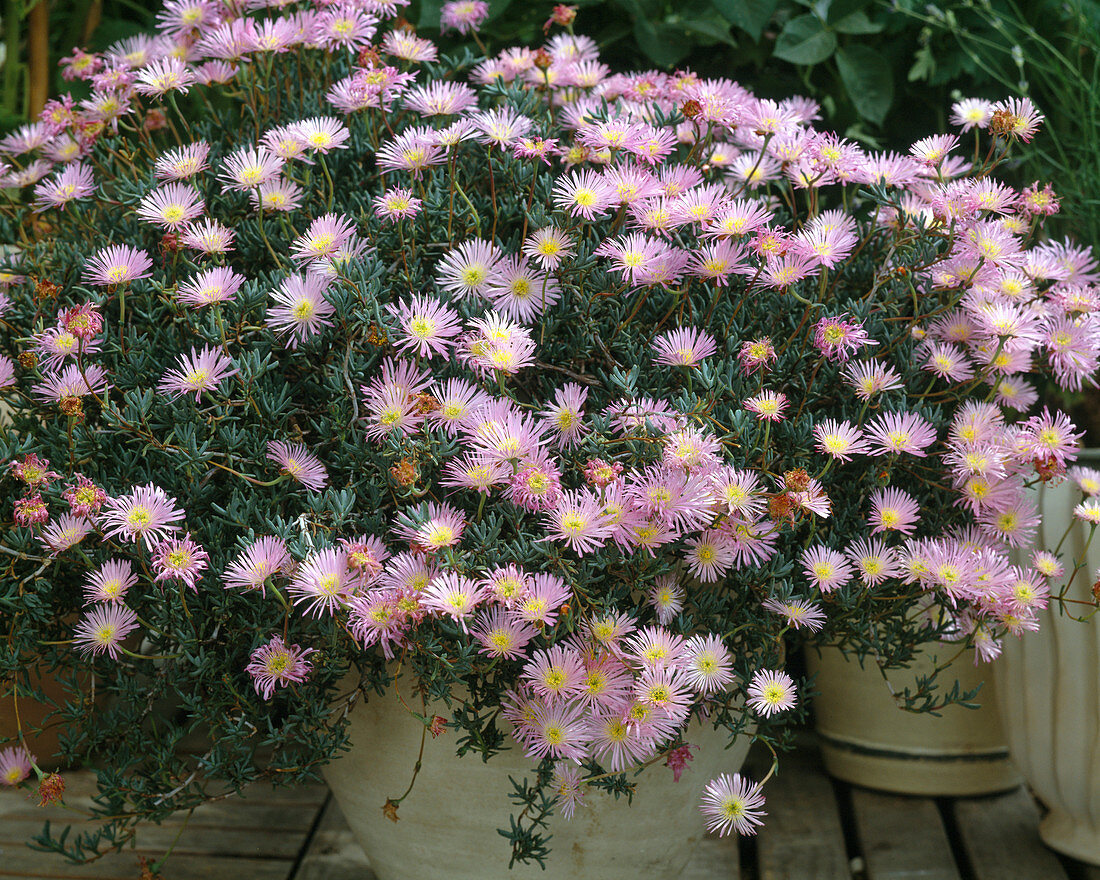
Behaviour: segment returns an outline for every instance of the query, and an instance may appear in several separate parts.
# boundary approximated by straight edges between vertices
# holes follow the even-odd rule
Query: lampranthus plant
[[[259,15],[232,4],[169,2],[158,33],[72,68],[92,92],[63,122],[47,118],[2,141],[4,186],[21,192],[3,208],[3,236],[16,247],[3,270],[3,491],[12,519],[4,535],[2,701],[33,691],[27,670],[38,662],[83,673],[113,699],[94,704],[70,675],[64,756],[82,753],[100,772],[102,830],[73,840],[43,834],[38,843],[80,861],[132,839],[136,826],[261,779],[306,780],[345,744],[347,703],[394,686],[452,708],[424,722],[489,758],[511,737],[538,768],[520,794],[530,807],[504,832],[518,861],[546,856],[542,823],[555,800],[569,818],[591,787],[629,792],[634,768],[655,763],[689,774],[691,719],[775,744],[806,703],[804,687],[781,669],[785,648],[808,634],[898,666],[930,639],[956,639],[990,660],[1005,636],[1029,630],[1069,564],[1047,548],[1014,565],[1008,551],[1029,546],[1039,521],[1029,486],[1063,478],[1080,437],[1064,415],[1037,408],[1037,383],[1092,384],[1100,349],[1100,276],[1089,248],[1042,238],[1041,225],[1058,200],[1015,191],[992,176],[1018,139],[1031,139],[1041,118],[1031,105],[1003,101],[975,122],[972,155],[952,135],[924,138],[906,155],[871,152],[817,128],[811,100],[762,101],[735,83],[682,72],[611,74],[568,15],[549,19],[570,28],[540,48],[447,56],[396,17],[401,0],[282,4]],[[764,818],[762,786],[733,773],[710,782],[701,807],[710,829],[751,833]],[[916,711],[972,698],[930,677],[903,695]],[[447,3],[444,26],[476,40],[486,3]],[[3,753],[4,783],[20,784],[36,759],[15,745]],[[187,734],[209,737],[202,758],[163,747]],[[151,690],[179,708],[152,724]],[[1086,496],[1096,494],[1096,474],[1071,471]],[[1096,501],[1085,501],[1077,516],[1095,524]]]

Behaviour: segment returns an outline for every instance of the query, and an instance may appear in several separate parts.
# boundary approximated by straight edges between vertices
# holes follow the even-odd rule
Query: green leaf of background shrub
[[[820,63],[830,57],[837,47],[837,36],[831,31],[827,30],[821,19],[813,14],[804,14],[791,19],[777,38],[773,55],[796,64],[809,65]]]

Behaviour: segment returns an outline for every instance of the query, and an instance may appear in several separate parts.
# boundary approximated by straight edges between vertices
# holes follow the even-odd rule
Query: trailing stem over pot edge
[[[775,745],[802,704],[782,665],[784,641],[806,632],[898,666],[928,639],[949,638],[995,657],[1002,638],[1034,627],[1060,547],[1013,567],[1006,552],[1027,542],[1037,521],[1026,487],[1067,473],[1078,437],[1063,415],[1035,411],[1031,373],[1077,389],[1095,373],[1098,348],[1096,266],[1088,248],[1040,238],[1041,219],[1058,208],[1049,186],[1014,192],[991,175],[1042,118],[1027,102],[959,102],[954,114],[963,134],[926,137],[905,156],[873,154],[813,127],[813,102],[759,100],[734,83],[650,72],[612,75],[563,9],[550,20],[568,28],[541,48],[442,58],[379,0],[243,14],[225,5],[180,0],[165,7],[160,34],[67,61],[94,89],[83,104],[51,103],[40,122],[4,139],[5,237],[19,246],[3,279],[4,488],[15,519],[3,538],[4,704],[16,712],[29,663],[92,671],[106,710],[75,688],[54,719],[100,773],[102,830],[65,841],[44,833],[36,843],[81,861],[132,838],[136,826],[264,779],[307,780],[347,742],[337,682],[354,667],[362,684],[352,699],[392,689],[431,734],[454,727],[461,749],[488,757],[505,746],[501,715],[539,772],[517,790],[518,816],[508,831],[513,861],[545,857],[544,817],[581,808],[590,785],[629,794],[632,767],[660,761],[691,772],[681,730],[695,712]],[[711,829],[752,833],[763,807],[759,786],[734,774],[711,782],[702,806]],[[898,697],[907,708],[930,711],[974,695],[937,687],[933,676]],[[449,24],[475,36],[483,3],[449,4]],[[17,743],[2,754],[7,782],[21,783],[33,765]],[[198,759],[173,747],[195,731],[210,737]],[[1095,471],[1069,470],[1090,497],[1100,486]],[[451,718],[422,712],[428,699],[448,700]],[[42,779],[43,799],[60,797],[58,778]]]

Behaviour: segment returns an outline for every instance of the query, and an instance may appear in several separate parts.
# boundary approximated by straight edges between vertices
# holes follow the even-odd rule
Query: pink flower
[[[1064,413],[1058,412],[1052,415],[1045,406],[1043,412],[1030,418],[1018,427],[1015,445],[1018,452],[1026,458],[1050,463],[1059,468],[1064,468],[1067,463],[1076,459],[1076,452],[1084,433],[1074,431],[1074,425]]]
[[[1030,142],[1037,132],[1044,117],[1035,107],[1030,98],[1008,98],[993,105],[989,127],[994,134],[1005,135],[1016,138],[1026,143]],[[994,131],[994,123],[997,127]]]
[[[299,263],[332,256],[349,243],[355,235],[355,226],[352,220],[344,215],[329,213],[312,220],[306,232],[293,241],[291,256]]]
[[[451,250],[437,266],[437,281],[444,290],[461,297],[487,297],[489,284],[493,271],[502,257],[496,246],[483,240],[477,238],[468,240],[455,249]]]
[[[200,399],[202,392],[216,390],[221,381],[239,372],[236,368],[229,369],[232,365],[232,360],[215,347],[204,347],[200,350],[195,347],[188,355],[181,355],[178,369],[167,371],[158,386],[159,391],[174,397],[182,396],[194,391],[196,404]]]
[[[822,628],[826,620],[826,615],[818,604],[804,600],[793,599],[785,602],[775,598],[768,598],[762,604],[764,608],[785,618],[787,625],[797,630],[805,628],[812,632],[816,632]]]
[[[545,627],[553,626],[557,619],[557,612],[572,596],[572,591],[559,577],[546,573],[538,573],[531,578],[527,590],[515,599],[515,612],[520,619]]]
[[[197,81],[195,74],[178,58],[170,56],[158,59],[137,71],[134,85],[135,91],[139,94],[152,97],[159,97],[176,90],[181,94],[187,94],[191,85]]]
[[[388,305],[388,310],[397,317],[405,337],[397,342],[398,350],[412,350],[420,357],[430,357],[434,354],[446,356],[453,344],[452,340],[458,335],[461,329],[460,318],[456,312],[438,300],[414,293],[410,301]]]
[[[801,558],[803,571],[810,582],[822,592],[827,593],[845,585],[849,582],[853,574],[852,568],[844,555],[827,547],[817,545],[804,551]]]
[[[135,280],[151,276],[152,260],[145,251],[138,250],[127,245],[109,246],[100,251],[85,263],[84,281],[99,286],[113,286],[130,283]]]
[[[872,512],[868,522],[873,525],[872,534],[885,531],[897,531],[905,535],[911,535],[915,528],[915,523],[920,520],[919,505],[913,497],[902,490],[893,487],[880,489],[872,495]]]
[[[553,187],[554,202],[557,208],[575,217],[580,216],[590,221],[597,217],[606,214],[613,199],[613,191],[611,187],[601,175],[589,168],[582,171],[573,171],[558,178]]]
[[[53,207],[63,210],[70,202],[85,198],[94,193],[96,189],[92,169],[80,161],[65,167],[50,180],[39,184],[36,188],[34,202],[37,211],[43,211]]]
[[[547,705],[536,704],[526,751],[528,755],[539,758],[562,758],[577,762],[582,761],[586,756],[589,737],[584,708],[576,703],[559,702]]]
[[[472,613],[482,598],[482,591],[473,580],[453,572],[446,572],[434,578],[422,594],[422,606],[426,609],[433,610],[440,614],[449,616],[459,624],[464,632],[467,631],[466,620]]]
[[[677,582],[674,575],[662,575],[657,578],[647,594],[647,603],[655,609],[659,624],[666,626],[670,625],[682,608],[685,591]]]
[[[274,305],[267,310],[267,323],[275,332],[288,334],[289,338],[286,344],[294,350],[300,342],[319,333],[321,327],[331,327],[333,323],[327,319],[335,312],[335,307],[323,296],[328,283],[321,275],[311,274],[292,274],[281,282],[278,290],[271,293]]]
[[[101,515],[99,524],[105,538],[119,537],[130,542],[143,541],[150,551],[157,543],[166,539],[179,529],[178,522],[184,518],[184,511],[175,506],[176,500],[168,495],[164,490],[150,483],[144,486],[134,488],[130,494],[116,498],[108,497],[105,503],[106,509]]]
[[[347,141],[350,136],[349,128],[334,117],[312,117],[293,124],[289,129],[300,141],[307,148],[322,154],[326,154],[335,149],[347,149]]]
[[[312,616],[333,615],[346,604],[352,593],[353,577],[347,566],[347,556],[344,551],[328,548],[312,553],[303,563],[289,586],[289,592],[295,597],[294,604],[309,603],[306,612]]]
[[[716,634],[692,636],[686,644],[683,658],[680,664],[686,683],[702,696],[711,696],[728,689],[734,680],[733,660],[721,637]]]
[[[796,705],[797,697],[793,680],[783,671],[762,669],[755,672],[746,691],[747,695],[746,705],[758,713],[770,718],[774,714],[791,709]]]
[[[12,787],[17,786],[29,777],[34,765],[36,758],[28,752],[24,746],[18,745],[3,749],[0,753],[0,785]]]
[[[440,11],[440,26],[443,31],[450,29],[456,30],[461,34],[466,34],[478,30],[481,24],[489,16],[489,4],[483,0],[452,0],[443,4]]]
[[[751,412],[755,412],[760,420],[772,422],[781,420],[785,417],[784,412],[789,404],[787,397],[783,392],[766,391],[745,400],[744,407]]]
[[[845,369],[844,374],[845,382],[851,386],[860,399],[866,401],[883,392],[903,388],[901,378],[891,366],[883,364],[877,361],[860,361],[849,364]]]
[[[100,333],[103,327],[103,320],[96,303],[86,302],[60,312],[58,318],[58,325],[78,339],[88,342]]]
[[[658,354],[655,362],[667,365],[696,366],[705,358],[714,354],[717,350],[717,345],[711,334],[692,328],[680,328],[665,333],[653,340],[653,348]]]
[[[152,548],[152,567],[155,574],[154,581],[177,580],[197,593],[197,581],[207,566],[210,557],[201,546],[191,539],[190,532],[183,537],[172,537],[160,542]]]
[[[522,656],[524,648],[536,635],[537,631],[533,626],[515,618],[502,608],[496,606],[477,618],[475,623],[469,630],[481,646],[480,652],[489,656],[516,659]]]
[[[846,421],[838,422],[832,419],[825,419],[818,425],[814,426],[813,433],[816,443],[816,447],[819,451],[828,455],[835,460],[850,461],[853,454],[867,453],[868,449],[859,429]]]
[[[439,504],[430,502],[418,508],[398,513],[393,530],[395,536],[407,541],[413,546],[430,551],[435,551],[458,544],[466,527],[466,521],[462,512],[449,504]]]
[[[531,233],[524,242],[522,251],[524,255],[536,261],[545,269],[552,270],[558,267],[564,258],[575,256],[572,237],[553,226],[548,226]]]
[[[72,514],[64,514],[56,520],[45,526],[38,540],[50,551],[50,556],[55,556],[81,542],[91,531],[92,525],[86,518],[73,516]]]
[[[155,163],[155,174],[158,179],[183,180],[192,177],[208,168],[207,161],[211,146],[203,140],[195,143],[169,150],[158,157]]]
[[[55,479],[59,478],[60,474],[49,470],[49,460],[40,458],[36,453],[24,454],[22,460],[11,461],[8,466],[13,476],[25,484],[28,489],[36,489],[40,487],[47,486]]]
[[[321,491],[329,481],[326,469],[316,456],[309,452],[303,444],[290,444],[283,441],[270,441],[267,446],[267,458],[279,465],[281,472],[289,475],[296,481],[314,491]]]
[[[412,172],[414,178],[419,178],[425,168],[445,162],[447,154],[438,144],[433,130],[428,131],[417,128],[413,128],[406,131],[381,146],[376,153],[376,161],[379,168],[386,170],[402,170]]]
[[[859,321],[846,321],[843,316],[821,318],[815,326],[814,346],[830,361],[843,363],[849,361],[850,355],[865,345],[877,345],[876,341],[869,338]]]
[[[302,647],[298,645],[286,645],[280,635],[273,635],[269,641],[252,652],[249,663],[245,669],[252,677],[256,692],[266,700],[271,698],[277,686],[285,687],[293,683],[305,682],[312,670],[312,664],[306,659],[315,649]]]
[[[202,215],[204,211],[204,201],[192,187],[185,184],[171,183],[153,191],[142,200],[137,209],[138,216],[147,221],[168,230],[174,230]]]
[[[921,457],[928,456],[924,450],[936,440],[936,432],[930,423],[915,413],[881,413],[871,420],[866,427],[868,441],[872,444],[869,451],[872,456],[907,453]]]
[[[284,159],[263,147],[242,147],[230,154],[223,160],[220,177],[226,190],[245,190],[255,188],[279,175],[285,163]]]
[[[584,689],[584,669],[579,654],[568,646],[555,645],[546,650],[535,651],[532,657],[524,667],[522,677],[539,697],[551,705],[560,705],[579,695]]]
[[[524,257],[505,257],[496,264],[486,291],[496,308],[517,322],[529,322],[557,303],[561,297],[558,282],[548,275],[541,274],[531,269]]]
[[[621,708],[608,708],[589,716],[589,749],[598,762],[612,772],[622,772],[648,759],[656,749],[652,733],[637,723],[629,723],[634,720],[625,716]],[[642,707],[642,714],[653,711]]]
[[[122,604],[109,603],[97,605],[78,622],[74,630],[73,647],[84,655],[96,656],[105,653],[116,661],[122,649],[121,643],[138,625],[136,614]]]
[[[551,790],[556,796],[560,811],[562,817],[568,820],[572,818],[577,804],[583,802],[584,786],[580,776],[581,770],[574,765],[564,761],[555,762],[553,775],[551,781]]]
[[[457,114],[477,105],[477,93],[465,83],[436,80],[424,85],[409,89],[405,96],[405,106],[415,111],[424,117],[437,116],[447,116]]]
[[[246,279],[228,267],[215,267],[198,274],[179,286],[176,298],[181,302],[194,307],[206,306],[232,299]]]
[[[763,824],[762,817],[766,815],[763,810],[765,800],[760,791],[760,786],[735,773],[731,776],[723,774],[708,783],[704,790],[700,810],[706,818],[706,829],[725,837],[732,830],[743,835],[755,835],[757,827]]]
[[[231,562],[222,576],[224,587],[228,590],[259,590],[262,595],[266,595],[266,582],[268,578],[289,570],[292,560],[283,539],[266,536],[252,541],[252,545]]]
[[[49,514],[46,504],[40,494],[36,493],[32,495],[16,499],[14,503],[13,517],[17,525],[25,526],[49,522]]]
[[[137,584],[137,576],[133,573],[131,563],[126,560],[113,559],[104,563],[98,568],[88,574],[84,586],[85,604],[100,603],[121,603],[124,599],[127,591]]]
[[[872,587],[891,577],[897,576],[900,572],[896,552],[879,539],[875,538],[868,539],[864,538],[852,544],[847,551],[847,555],[857,568],[864,584]]]
[[[516,505],[532,511],[546,510],[553,507],[561,496],[560,469],[545,455],[540,455],[536,460],[529,459],[512,476],[505,491],[505,497]]]
[[[379,218],[394,223],[400,220],[417,216],[421,209],[422,203],[420,199],[413,197],[412,190],[396,187],[392,187],[374,199],[374,214]]]
[[[180,243],[187,247],[209,254],[225,253],[233,249],[235,234],[234,230],[211,218],[206,218],[200,223],[192,223],[187,226],[180,238]]]

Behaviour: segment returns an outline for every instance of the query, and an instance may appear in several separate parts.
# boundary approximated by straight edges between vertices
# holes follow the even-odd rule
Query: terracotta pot
[[[484,762],[474,754],[456,758],[454,730],[426,740],[421,770],[410,794],[401,804],[397,823],[385,818],[382,808],[388,798],[401,796],[410,782],[424,726],[404,709],[391,692],[354,707],[349,734],[353,749],[325,769],[324,775],[379,880],[483,880],[490,877],[553,880],[673,880],[681,873],[706,829],[698,805],[704,784],[719,773],[738,771],[748,750],[749,738],[742,736],[726,751],[727,733],[697,726],[688,740],[700,746],[680,782],[674,784],[671,770],[659,763],[641,773],[632,805],[601,792],[589,792],[570,822],[554,813],[547,833],[553,834],[545,871],[534,865],[517,865],[509,871],[510,844],[496,830],[510,827],[509,815],[519,811],[508,800],[513,789],[508,777],[532,779],[535,763],[515,747]]]
[[[1074,858],[1100,865],[1100,628],[1100,621],[1094,617],[1082,623],[1059,612],[1057,602],[1040,615],[1041,629],[1018,639],[1006,636],[1003,655],[994,663],[999,702],[1013,758],[1036,795],[1050,809],[1040,824],[1040,836],[1051,847]],[[1068,526],[1073,526],[1060,551],[1069,575],[1075,558],[1086,560],[1066,597],[1092,603],[1090,588],[1100,564],[1100,535],[1096,535],[1085,553],[1089,530],[1083,522],[1073,522],[1072,509],[1083,497],[1075,485],[1067,481],[1058,487],[1038,489],[1042,522],[1035,546],[1054,550]],[[1089,605],[1066,605],[1076,617],[1089,612]],[[1065,581],[1051,582],[1051,594],[1058,593]]]
[[[933,644],[907,669],[889,670],[887,684],[872,657],[865,658],[862,669],[855,657],[848,659],[836,647],[806,648],[808,671],[817,674],[816,687],[820,692],[813,705],[826,769],[836,778],[870,788],[899,793],[932,796],[971,796],[1008,790],[1020,785],[1020,777],[1009,761],[1007,744],[993,697],[989,666],[974,667],[972,651],[962,656],[938,678],[947,686],[955,679],[968,691],[985,681],[979,696],[981,708],[974,710],[956,705],[947,706],[939,716],[899,710],[889,686],[897,692],[912,686],[916,675],[932,672],[934,655],[944,660],[958,652],[958,645]]]

